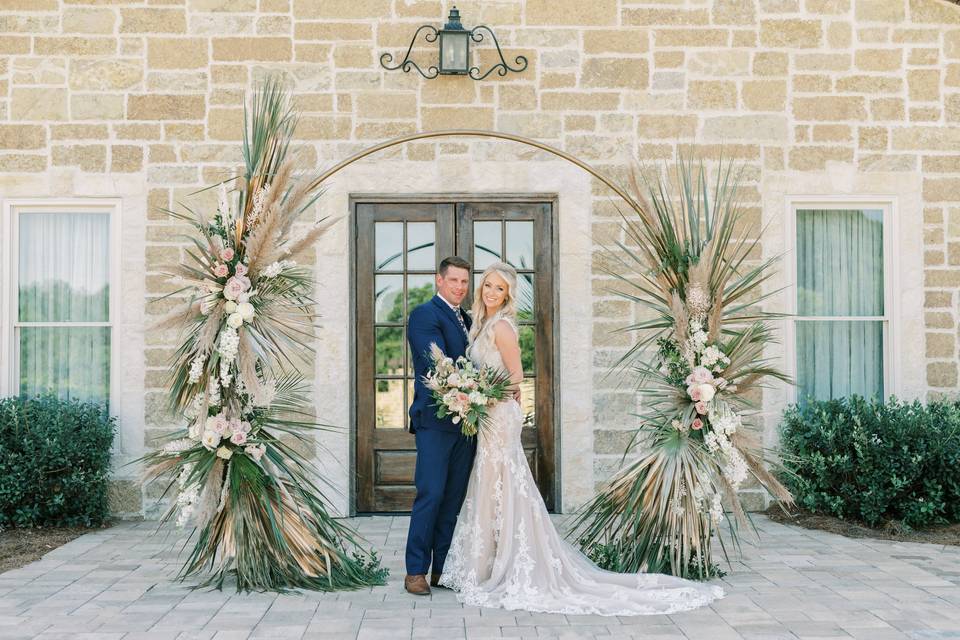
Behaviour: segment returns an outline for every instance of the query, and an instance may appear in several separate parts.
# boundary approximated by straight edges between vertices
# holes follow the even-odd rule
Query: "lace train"
[[[440,583],[457,591],[459,600],[468,605],[565,614],[631,615],[667,614],[703,606],[725,595],[720,587],[660,574],[622,574],[602,570],[560,536],[550,519],[527,462],[521,445],[522,413],[518,404],[512,400],[496,404],[490,411],[490,421],[480,429],[477,454]],[[499,355],[491,341],[481,334],[471,348],[471,357],[480,364],[498,364]]]

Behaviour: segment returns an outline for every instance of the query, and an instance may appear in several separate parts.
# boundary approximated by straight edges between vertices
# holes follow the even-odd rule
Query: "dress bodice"
[[[467,355],[476,367],[486,366],[501,369],[506,369],[501,354],[495,343],[494,326],[501,320],[507,321],[516,334],[518,332],[515,322],[507,315],[503,313],[498,313],[484,321],[472,343],[468,348]]]

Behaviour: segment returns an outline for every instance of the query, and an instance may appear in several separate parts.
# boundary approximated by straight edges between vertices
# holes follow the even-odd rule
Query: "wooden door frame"
[[[357,356],[357,271],[358,249],[357,217],[356,208],[358,204],[430,204],[472,202],[511,202],[538,203],[549,202],[551,206],[551,227],[553,295],[551,303],[552,325],[553,378],[551,386],[554,400],[553,421],[554,472],[553,483],[554,513],[561,513],[562,466],[560,462],[562,449],[561,432],[561,404],[559,395],[561,371],[559,356],[559,324],[556,320],[558,311],[559,283],[555,277],[559,272],[559,250],[558,235],[559,197],[558,193],[468,192],[457,192],[391,193],[373,192],[369,193],[349,193],[348,201],[349,246],[348,250],[349,270],[349,330],[350,394],[348,431],[349,445],[349,467],[348,498],[350,516],[357,515],[357,437],[358,433],[357,412],[358,401]]]

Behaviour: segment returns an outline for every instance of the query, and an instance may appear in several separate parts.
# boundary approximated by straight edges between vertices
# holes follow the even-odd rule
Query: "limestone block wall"
[[[671,161],[678,148],[714,160],[722,156],[743,164],[746,183],[740,197],[752,218],[772,223],[765,254],[790,246],[783,227],[788,196],[883,196],[896,201],[898,306],[893,359],[898,368],[893,392],[930,398],[957,393],[960,266],[960,7],[944,0],[467,0],[456,2],[465,24],[493,26],[509,59],[522,54],[530,61],[526,72],[478,82],[453,76],[430,80],[379,67],[381,52],[401,55],[418,25],[441,24],[453,2],[436,0],[1,0],[0,9],[0,196],[123,195],[123,296],[129,333],[114,346],[122,350],[125,406],[119,460],[136,457],[153,438],[173,426],[162,412],[164,370],[175,336],[147,330],[148,319],[164,313],[167,304],[151,302],[169,290],[161,270],[179,250],[177,227],[159,209],[182,201],[200,206],[195,190],[230,174],[238,163],[244,97],[266,73],[285,75],[302,116],[296,150],[304,167],[321,169],[370,144],[413,131],[460,127],[516,132],[562,148],[623,179],[636,161]],[[597,243],[617,234],[617,201],[601,184],[586,180],[562,212],[581,236],[559,242],[588,240],[585,261],[559,279],[559,312],[583,333],[570,343],[561,366],[590,366],[590,379],[569,392],[588,404],[565,414],[577,460],[563,459],[565,509],[577,505],[616,465],[634,424],[637,396],[603,373],[629,343],[610,331],[633,319],[634,310],[610,293]],[[343,215],[347,194],[371,189],[363,174],[382,165],[380,191],[502,190],[544,192],[542,172],[519,168],[551,158],[508,143],[451,139],[410,144],[367,159],[336,179],[323,211]],[[349,366],[349,335],[335,311],[351,304],[348,286],[337,287],[320,341]],[[345,228],[318,248],[318,273],[343,278],[349,263]],[[778,412],[790,396],[776,389],[764,397],[766,439],[773,440]],[[130,470],[117,471],[129,480],[125,510],[139,510],[139,486]],[[349,415],[346,405],[317,407],[339,419]],[[318,397],[329,383],[330,371],[317,371]],[[518,168],[498,183],[496,167]],[[492,51],[481,46],[478,59],[488,65]],[[415,52],[427,60],[433,52],[424,46]],[[787,309],[786,295],[770,303]]]

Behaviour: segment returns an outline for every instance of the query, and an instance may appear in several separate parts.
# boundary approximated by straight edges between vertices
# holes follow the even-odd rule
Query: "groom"
[[[415,434],[417,453],[415,473],[416,498],[413,504],[407,541],[405,589],[414,595],[430,595],[430,586],[437,586],[450,545],[458,513],[465,494],[476,448],[476,439],[463,436],[450,417],[439,419],[428,388],[422,380],[432,365],[429,354],[431,343],[435,344],[449,357],[455,360],[466,353],[471,318],[459,307],[468,291],[472,265],[460,257],[448,257],[441,262],[436,280],[437,294],[429,301],[416,307],[410,314],[408,325],[408,338],[416,377],[414,399],[409,411],[411,432]],[[425,577],[429,569],[432,573],[429,586]]]

